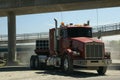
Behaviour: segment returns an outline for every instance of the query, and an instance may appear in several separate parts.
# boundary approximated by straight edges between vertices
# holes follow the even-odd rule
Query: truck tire
[[[105,75],[106,71],[107,71],[107,67],[99,67],[97,71],[99,75]]]
[[[37,69],[39,69],[39,64],[40,66],[39,62],[40,64],[38,56],[35,56],[35,69],[39,70]]]
[[[30,59],[30,69],[35,69],[35,59],[36,55],[32,55]]]
[[[71,58],[69,57],[71,56],[65,55],[62,60],[62,68],[63,72],[68,73],[72,73],[73,71],[73,62]]]
[[[46,63],[41,63],[38,56],[36,55],[32,55],[30,61],[30,69],[36,70],[41,69],[45,69],[46,67]]]

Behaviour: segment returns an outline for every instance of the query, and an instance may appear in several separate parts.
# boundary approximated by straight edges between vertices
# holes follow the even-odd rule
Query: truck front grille
[[[104,45],[102,43],[90,42],[92,43],[87,43],[86,46],[86,56],[85,54],[86,58],[87,59],[99,59],[103,58],[103,53]]]

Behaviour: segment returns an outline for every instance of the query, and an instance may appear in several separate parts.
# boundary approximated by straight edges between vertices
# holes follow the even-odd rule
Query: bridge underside
[[[12,11],[13,12],[17,15],[29,14],[40,13],[54,12],[61,11],[79,10],[86,9],[102,8],[109,7],[115,7],[120,6],[120,0],[43,0],[45,1],[41,0],[17,0],[19,1],[12,0],[6,1],[8,0],[0,0],[0,16],[5,16],[9,14],[7,13]]]

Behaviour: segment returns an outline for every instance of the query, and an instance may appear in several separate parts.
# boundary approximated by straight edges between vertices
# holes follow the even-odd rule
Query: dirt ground
[[[101,76],[99,76],[96,71],[90,70],[75,71],[71,74],[66,74],[59,70],[54,69],[56,70],[30,70],[29,67],[12,66],[10,67],[6,67],[0,68],[0,80],[120,80],[120,70],[108,70],[106,74],[107,75]]]

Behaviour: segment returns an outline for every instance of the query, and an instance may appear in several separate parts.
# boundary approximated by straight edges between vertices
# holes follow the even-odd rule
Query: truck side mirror
[[[100,29],[98,32],[98,39],[100,39],[102,35],[102,33]]]

